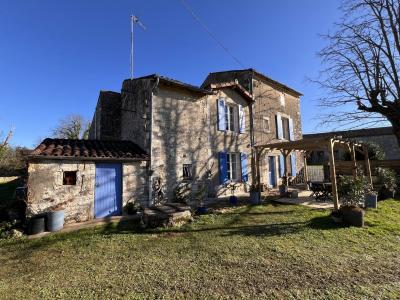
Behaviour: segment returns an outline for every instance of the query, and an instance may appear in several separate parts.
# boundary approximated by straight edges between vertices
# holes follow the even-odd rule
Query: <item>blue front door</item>
[[[269,184],[270,186],[275,187],[276,185],[276,172],[275,161],[275,157],[273,156],[269,156],[268,159],[268,165],[269,173],[268,171]]]
[[[94,206],[95,218],[101,218],[109,216],[117,215],[121,215],[122,207],[121,191],[122,187],[121,182],[121,164],[112,164],[103,163],[99,164],[96,164],[95,189],[95,197]]]

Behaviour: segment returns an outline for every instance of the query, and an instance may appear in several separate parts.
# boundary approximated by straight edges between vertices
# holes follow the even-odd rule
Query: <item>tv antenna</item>
[[[134,47],[133,43],[134,33],[134,25],[136,24],[140,26],[143,30],[146,30],[146,28],[143,23],[139,20],[137,16],[132,15],[130,16],[131,24],[131,50],[130,61],[130,65],[131,81],[133,78],[133,73],[134,57],[133,59],[134,53]]]

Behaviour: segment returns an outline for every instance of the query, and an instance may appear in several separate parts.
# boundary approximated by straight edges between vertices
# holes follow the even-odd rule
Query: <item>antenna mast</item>
[[[146,30],[146,27],[141,22],[138,18],[137,16],[132,15],[130,16],[131,24],[131,50],[130,61],[130,65],[131,81],[133,78],[133,74],[134,56],[134,47],[133,43],[134,31],[134,24],[138,24],[143,30]]]

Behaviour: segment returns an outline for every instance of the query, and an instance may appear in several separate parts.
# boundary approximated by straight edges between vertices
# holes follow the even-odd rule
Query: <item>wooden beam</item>
[[[334,209],[337,210],[339,209],[339,199],[337,189],[337,183],[335,166],[334,149],[334,144],[331,139],[328,142],[329,155],[330,169],[330,178],[332,185],[332,194],[334,206]]]
[[[366,173],[368,181],[371,185],[372,187],[373,181],[372,183],[372,178],[370,164],[369,156],[368,151],[368,147],[365,145],[363,145],[364,158]]]
[[[306,189],[309,190],[308,181],[309,180],[308,177],[308,172],[307,159],[307,155],[306,152],[303,156],[304,162],[303,160],[304,168],[304,178],[306,186]]]
[[[350,149],[351,149],[350,152],[352,158],[353,168],[352,172],[353,174],[354,179],[358,178],[357,177],[357,165],[356,160],[355,145],[352,143],[351,142]]]

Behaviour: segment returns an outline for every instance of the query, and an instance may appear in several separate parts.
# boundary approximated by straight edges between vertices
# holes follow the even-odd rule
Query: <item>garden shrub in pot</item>
[[[379,198],[380,200],[384,200],[390,198],[394,198],[395,191],[397,187],[397,182],[396,173],[391,169],[378,168],[377,170],[379,183],[381,184],[381,187],[379,191]]]

